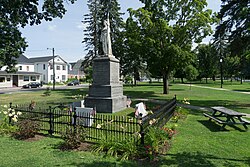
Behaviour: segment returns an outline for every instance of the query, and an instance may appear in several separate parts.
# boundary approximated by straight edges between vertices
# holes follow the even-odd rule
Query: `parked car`
[[[81,83],[77,80],[75,80],[70,82],[66,85],[68,86],[72,86],[79,85]]]
[[[42,87],[41,83],[37,82],[31,82],[27,84],[22,86],[22,88],[35,88]]]

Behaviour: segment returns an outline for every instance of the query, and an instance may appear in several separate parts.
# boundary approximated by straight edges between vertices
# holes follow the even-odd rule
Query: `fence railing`
[[[53,107],[46,109],[38,108],[40,109],[32,109],[28,107],[10,105],[10,107],[15,109],[15,111],[19,111],[23,113],[19,119],[27,119],[38,122],[40,125],[40,131],[52,135],[57,134],[61,135],[66,133],[68,129],[73,129],[77,130],[78,127],[84,127],[86,135],[86,141],[90,141],[95,142],[100,140],[111,141],[125,141],[123,140],[137,141],[143,144],[144,142],[144,134],[149,126],[163,126],[172,116],[174,112],[176,105],[176,97],[170,101],[164,104],[156,111],[151,115],[145,116],[147,117],[137,119],[133,117],[125,116],[117,116],[109,114],[77,113],[75,111],[71,111],[65,106],[61,105]]]
[[[149,126],[154,126],[161,127],[163,126],[170,120],[174,113],[175,109],[177,105],[176,96],[172,99],[173,100],[168,101],[162,105],[160,107],[157,111],[154,112],[154,114],[145,116],[146,117],[141,118],[141,127],[140,131],[141,137],[141,144],[144,144],[144,136],[146,132],[147,134],[147,128],[151,127]]]

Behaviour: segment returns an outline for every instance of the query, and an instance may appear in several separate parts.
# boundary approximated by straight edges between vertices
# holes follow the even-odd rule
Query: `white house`
[[[43,57],[31,58],[30,57],[29,62],[34,64],[34,71],[37,72],[41,73],[41,81],[45,82],[43,83],[48,83],[53,82],[53,56],[45,56],[47,57]],[[67,62],[63,60],[60,56],[58,56],[58,55],[54,57],[55,78],[55,81],[58,82],[63,82],[67,81],[68,77],[68,66]]]
[[[15,59],[17,60],[17,64],[16,66],[17,72],[13,73],[8,73],[5,71],[6,67],[3,67],[0,71],[0,87],[17,87],[22,86],[31,82],[40,82],[40,73],[34,71],[34,65],[31,63],[30,63],[28,58],[23,55],[20,55],[19,58]]]
[[[18,87],[22,86],[31,82],[39,82],[43,81],[45,83],[53,82],[53,56],[39,57],[35,58],[31,58],[29,59],[23,55],[19,55],[21,56],[17,59],[17,64],[16,66],[17,72],[13,73],[8,73],[5,71],[6,67],[3,67],[0,71],[0,88],[3,87]],[[55,81],[58,82],[63,82],[67,80],[68,76],[68,65],[60,56],[56,56],[54,57],[55,77]]]

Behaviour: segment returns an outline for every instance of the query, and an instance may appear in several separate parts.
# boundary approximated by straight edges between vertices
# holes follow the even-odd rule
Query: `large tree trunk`
[[[137,80],[139,80],[139,78],[140,80],[139,73],[135,67],[134,70],[134,86],[137,86]]]
[[[134,84],[132,85],[136,86],[137,84],[137,78],[135,74],[134,77]]]
[[[181,77],[181,83],[184,84],[184,79],[185,78]]]
[[[163,75],[163,94],[169,94],[169,90],[168,81],[168,75],[164,74]]]

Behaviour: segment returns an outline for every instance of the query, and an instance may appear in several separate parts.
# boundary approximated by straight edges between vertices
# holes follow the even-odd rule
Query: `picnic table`
[[[217,107],[211,107],[213,111],[212,114],[203,113],[204,116],[209,117],[210,122],[212,120],[213,120],[217,122],[222,125],[221,129],[224,129],[226,125],[232,125],[239,124],[243,125],[246,130],[249,128],[246,126],[250,124],[250,122],[242,118],[243,116],[247,116],[243,113],[240,113],[230,109],[223,107],[219,106]]]

